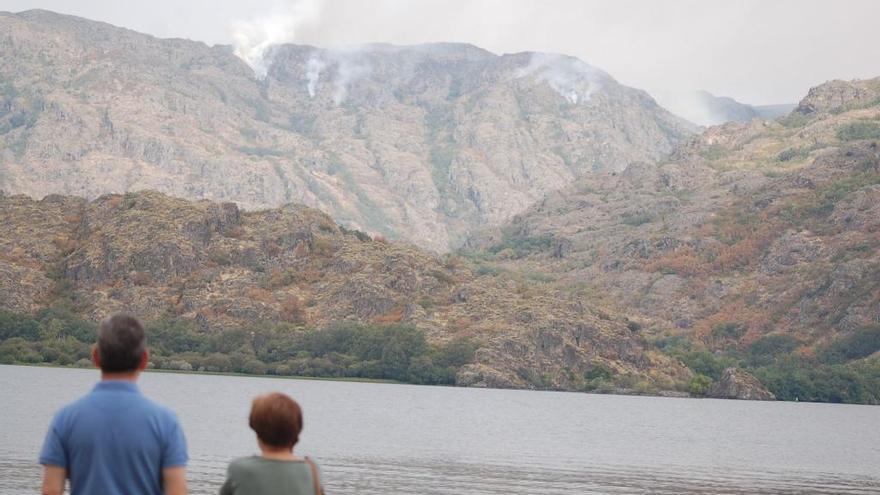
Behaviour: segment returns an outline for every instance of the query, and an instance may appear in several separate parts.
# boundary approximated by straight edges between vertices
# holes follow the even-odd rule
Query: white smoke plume
[[[341,49],[334,49],[322,50],[311,55],[305,65],[306,88],[310,97],[314,98],[317,93],[322,74],[326,74],[324,79],[332,84],[332,99],[336,105],[341,105],[348,97],[350,86],[359,79],[369,74],[371,68],[361,59],[362,52],[360,46],[354,46]]]
[[[358,52],[357,48],[352,48],[344,52],[334,52],[334,59],[336,66],[336,72],[334,80],[334,90],[333,99],[335,104],[339,105],[345,101],[348,95],[350,85],[358,79],[367,75],[370,71],[369,66],[362,62],[358,56]]]
[[[594,92],[602,88],[603,81],[607,76],[603,72],[576,58],[557,54],[534,53],[531,57],[529,64],[519,70],[516,74],[517,78],[532,76],[538,81],[545,82],[555,91],[572,104],[588,102]]]
[[[693,123],[703,126],[710,126],[720,124],[726,120],[721,116],[713,115],[707,100],[699,91],[670,91],[654,90],[649,93],[656,100],[659,105],[673,113]]]
[[[293,42],[299,29],[306,24],[315,22],[319,19],[320,11],[320,5],[317,0],[298,0],[281,12],[247,21],[239,20],[231,23],[234,53],[251,67],[259,80],[265,78],[271,63],[271,46],[279,44]]]
[[[323,60],[313,55],[308,61],[306,66],[307,88],[310,97],[314,98],[320,78],[321,71],[325,68],[326,64]]]

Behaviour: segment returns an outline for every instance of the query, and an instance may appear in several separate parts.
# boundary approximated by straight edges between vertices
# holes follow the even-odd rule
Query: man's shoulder
[[[58,424],[60,422],[64,421],[69,418],[77,412],[88,406],[90,403],[90,394],[86,394],[73,401],[68,403],[56,411],[54,418],[54,423]]]
[[[94,411],[94,408],[101,407],[100,402],[96,402],[96,398],[92,393],[88,393],[73,401],[61,407],[56,413],[54,417],[54,423],[60,424],[77,417],[81,413],[88,414]],[[172,409],[145,396],[139,395],[125,399],[131,401],[137,401],[137,409],[143,415],[154,418],[164,423],[177,423],[178,419],[176,414]]]
[[[175,423],[178,422],[177,414],[169,407],[145,396],[140,396],[140,399],[143,403],[142,407],[151,415],[162,421]]]

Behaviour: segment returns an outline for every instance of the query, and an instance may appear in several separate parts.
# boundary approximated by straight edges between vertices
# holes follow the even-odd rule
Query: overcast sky
[[[796,102],[814,85],[830,79],[880,77],[880,0],[351,0],[159,0],[141,1],[97,0],[0,0],[0,10],[17,11],[41,8],[100,20],[162,37],[182,37],[214,44],[256,44],[273,40],[331,46],[376,42],[407,44],[441,41],[469,42],[499,54],[523,51],[557,52],[574,55],[606,71],[625,84],[649,90],[703,89],[753,104]]]

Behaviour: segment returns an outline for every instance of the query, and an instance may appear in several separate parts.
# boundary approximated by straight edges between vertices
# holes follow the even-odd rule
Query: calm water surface
[[[246,420],[252,396],[275,389],[290,394],[304,407],[305,428],[297,451],[314,456],[322,466],[327,493],[335,494],[798,494],[880,494],[880,407],[612,396],[547,392],[494,390],[261,378],[152,373],[144,375],[139,383],[148,396],[177,410],[188,438],[191,460],[189,470],[191,493],[217,493],[229,459],[256,453],[255,441]],[[91,389],[98,373],[90,370],[0,366],[0,495],[38,493],[40,469],[34,461],[54,410]]]

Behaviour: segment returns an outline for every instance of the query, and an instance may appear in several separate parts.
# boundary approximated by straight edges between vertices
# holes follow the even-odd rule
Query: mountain
[[[182,198],[234,201],[251,210],[296,202],[323,210],[345,225],[443,252],[459,244],[472,228],[500,224],[550,192],[596,171],[621,170],[630,162],[658,160],[694,130],[692,126],[664,110],[645,92],[620,85],[611,76],[577,59],[559,54],[523,53],[498,56],[468,44],[436,44],[413,46],[365,45],[337,51],[297,45],[274,46],[263,61],[267,73],[261,79],[226,46],[212,46],[181,39],[160,39],[103,23],[42,11],[0,14],[0,157],[0,189],[37,198],[54,193],[94,198],[100,195],[152,188]]]
[[[105,195],[93,200],[51,194],[38,202],[22,195],[0,196],[0,309],[23,315],[70,311],[86,321],[96,321],[112,311],[129,310],[152,323],[172,319],[172,349],[185,353],[171,358],[197,369],[207,356],[185,338],[207,341],[244,329],[251,334],[268,325],[284,325],[278,333],[260,333],[261,338],[299,334],[304,328],[323,329],[342,322],[372,326],[407,325],[421,329],[434,344],[467,337],[478,346],[472,360],[457,370],[458,385],[579,390],[585,386],[583,377],[598,369],[607,386],[631,388],[639,384],[642,391],[681,389],[691,375],[685,368],[655,351],[647,350],[619,318],[519,277],[479,273],[472,264],[454,255],[439,257],[405,243],[390,242],[340,227],[329,216],[299,204],[252,212],[240,210],[234,203],[193,202],[147,191],[122,195]],[[29,353],[15,345],[48,345],[76,331],[64,331],[64,319],[29,337],[43,340],[34,344],[10,342],[11,352],[0,343],[0,362],[8,351],[18,361]],[[223,351],[253,361],[258,345],[255,338]],[[276,351],[283,356],[295,356],[299,350],[287,344]],[[347,356],[331,356],[330,366],[346,362]],[[0,310],[0,331],[8,328]],[[151,336],[161,342],[163,331]],[[62,352],[77,347],[73,341]]]
[[[772,105],[758,105],[752,106],[758,117],[769,120],[773,120],[788,114],[797,106],[793,104],[774,104]]]
[[[786,104],[754,106],[742,103],[732,98],[716,96],[706,91],[653,91],[652,94],[663,107],[684,118],[691,122],[704,126],[719,125],[728,122],[747,122],[755,118],[774,119],[785,115],[794,109],[795,104]]]
[[[658,164],[632,163],[622,173],[608,172],[586,177],[542,200],[506,225],[474,236],[467,243],[484,270],[545,273],[549,286],[628,317],[648,339],[682,358],[698,356],[692,367],[720,378],[722,367],[706,368],[706,362],[726,362],[759,368],[764,365],[790,366],[794,359],[815,357],[820,363],[859,362],[880,350],[880,130],[880,79],[861,81],[835,81],[813,88],[790,115],[775,122],[758,120],[720,125],[694,137]],[[806,393],[784,388],[818,371],[800,371],[775,382],[782,398],[807,397]],[[876,366],[870,398],[880,401],[880,366]],[[852,400],[856,392],[839,391],[821,400]],[[695,354],[685,350],[706,349],[711,354]],[[776,380],[767,370],[765,381]]]

